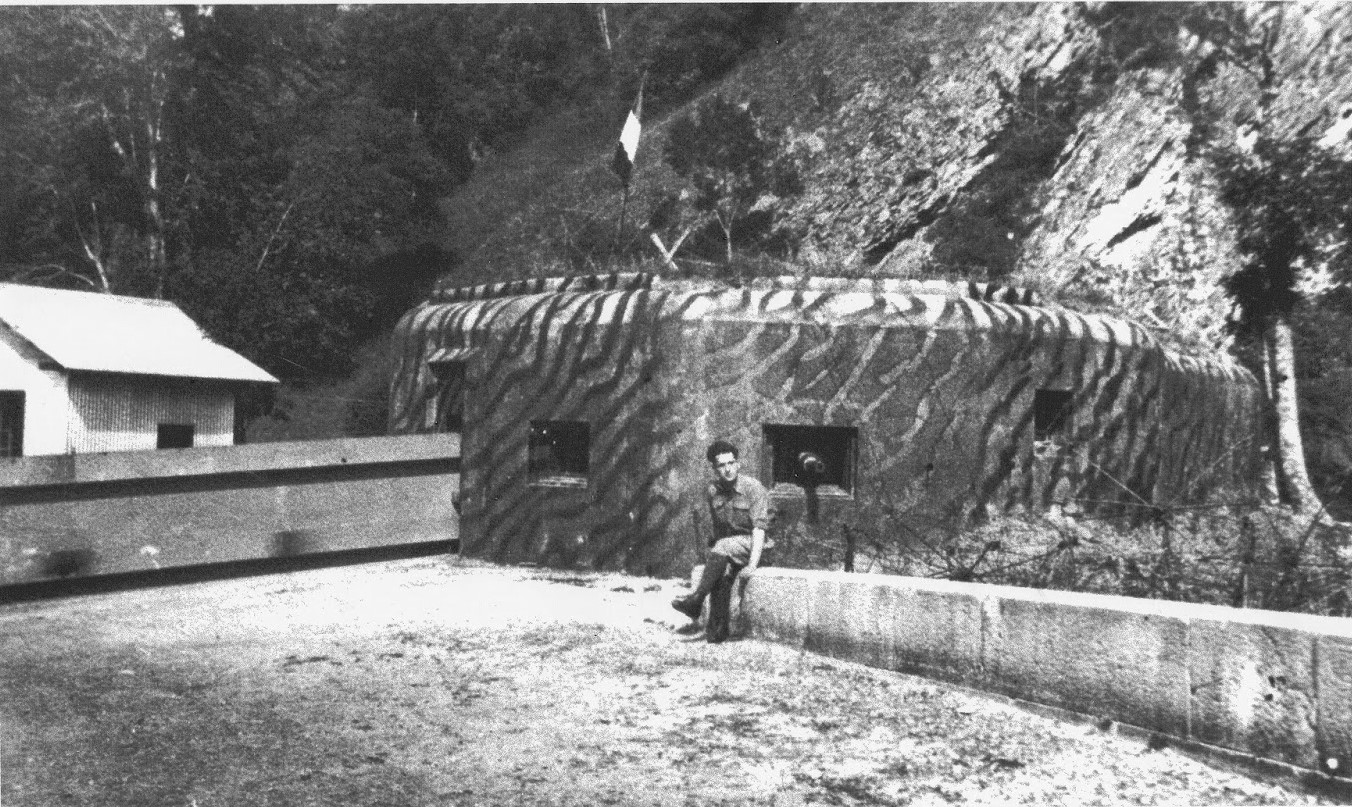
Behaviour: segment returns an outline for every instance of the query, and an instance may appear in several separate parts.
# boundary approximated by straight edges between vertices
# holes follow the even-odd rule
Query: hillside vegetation
[[[35,6],[0,9],[0,280],[174,299],[214,336],[288,381],[281,408],[261,398],[250,411],[296,415],[253,430],[270,439],[380,430],[380,344],[400,315],[435,286],[625,268],[732,279],[768,274],[971,279],[1036,287],[1054,304],[1130,316],[1188,350],[1234,350],[1267,385],[1279,423],[1295,424],[1298,385],[1302,428],[1277,429],[1281,490],[1288,502],[1310,504],[1303,453],[1326,500],[1336,504],[1352,462],[1345,394],[1352,386],[1352,8],[1344,4],[903,4],[276,6]],[[641,84],[643,131],[628,193],[610,168],[616,137]]]
[[[520,147],[489,158],[445,204],[451,243],[463,262],[441,282],[454,285],[573,272],[634,268],[694,275],[800,274],[993,280],[1034,287],[1053,301],[1081,310],[1128,316],[1154,329],[1168,342],[1191,350],[1234,350],[1261,375],[1262,335],[1237,328],[1239,299],[1228,285],[1245,264],[1247,245],[1218,158],[1263,143],[1314,142],[1345,161],[1352,153],[1352,8],[1340,4],[1283,6],[933,4],[859,5],[810,4],[793,8],[723,75],[698,84],[684,103],[648,104],[622,234],[618,230],[624,194],[608,163],[625,109],[621,90],[609,119],[575,108],[535,126]],[[1348,211],[1308,259],[1300,259],[1291,294],[1305,439],[1316,484],[1337,505],[1352,462],[1351,421],[1342,400],[1351,385]],[[788,194],[766,186],[734,236],[735,260],[724,258],[727,242],[712,216],[698,210],[696,185],[673,170],[671,132],[717,100],[744,107],[798,183]],[[669,248],[689,229],[672,269],[649,240],[651,231]]]
[[[751,54],[723,79],[701,88],[700,97],[717,96],[752,105],[764,127],[782,130],[786,148],[802,164],[803,193],[765,202],[775,215],[780,257],[819,274],[886,276],[974,275],[1058,290],[1077,302],[1110,308],[1223,346],[1229,304],[1220,280],[1237,265],[1232,226],[1194,143],[1198,117],[1186,96],[1203,92],[1233,139],[1233,121],[1253,111],[1242,77],[1219,70],[1202,85],[1166,59],[1120,66],[1077,5],[902,4],[879,6],[822,4],[797,7],[778,37]],[[600,267],[610,258],[611,238],[595,246],[579,235],[598,225],[616,225],[621,204],[620,185],[606,166],[623,113],[606,120],[567,116],[541,124],[522,148],[490,159],[446,204],[452,241],[467,260],[452,276],[456,282],[478,282],[576,269],[588,259]],[[1282,126],[1307,132],[1333,129],[1352,108],[1349,68],[1352,9],[1336,6],[1293,9],[1283,50]],[[698,99],[646,118],[628,217],[642,223],[681,183],[662,159],[668,130]],[[658,257],[645,241],[636,240],[638,259]]]

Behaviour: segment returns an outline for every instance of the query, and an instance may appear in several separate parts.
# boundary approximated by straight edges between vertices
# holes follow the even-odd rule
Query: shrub
[[[724,234],[726,262],[732,264],[734,251],[734,231],[750,222],[757,222],[755,228],[747,227],[748,237],[763,235],[772,229],[774,198],[798,194],[802,190],[796,166],[783,149],[779,133],[763,127],[751,105],[738,105],[716,96],[700,105],[695,112],[674,122],[671,126],[663,158],[676,174],[690,182],[694,189],[692,203],[695,209],[713,217]]]
[[[1345,528],[1323,525],[1310,518],[1299,518],[1283,507],[1220,506],[1159,512],[1151,522],[1132,525],[1124,520],[1058,513],[1005,515],[968,530],[894,522],[889,529],[843,527],[839,540],[820,545],[814,565],[847,566],[857,570],[987,583],[1340,616],[1352,614],[1348,596],[1352,567],[1336,549],[1346,539]]]

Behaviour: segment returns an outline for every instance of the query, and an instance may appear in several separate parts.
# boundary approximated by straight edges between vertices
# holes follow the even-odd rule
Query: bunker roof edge
[[[667,278],[643,271],[533,278],[461,287],[441,286],[421,305],[409,312],[399,326],[400,330],[421,330],[416,323],[434,310],[465,307],[491,308],[496,315],[518,303],[536,302],[553,295],[575,295],[579,301],[614,294],[649,292],[661,294],[659,318],[692,321],[845,322],[843,318],[884,326],[958,330],[1004,331],[1017,329],[1048,330],[1081,340],[1156,351],[1177,370],[1198,371],[1256,384],[1253,374],[1221,350],[1187,350],[1163,343],[1148,327],[1129,319],[1044,305],[1033,290],[997,284],[914,279],[790,276],[754,278],[742,284],[710,279]],[[608,307],[626,319],[634,313],[630,306]],[[491,318],[483,309],[473,319],[486,324]]]

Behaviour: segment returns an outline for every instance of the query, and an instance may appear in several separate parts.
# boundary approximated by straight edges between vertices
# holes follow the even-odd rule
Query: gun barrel
[[[798,463],[802,472],[806,474],[820,476],[826,472],[826,463],[817,454],[807,451],[799,452],[798,459]]]

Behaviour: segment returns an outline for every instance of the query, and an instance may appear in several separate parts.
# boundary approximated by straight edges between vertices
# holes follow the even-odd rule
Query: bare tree
[[[163,294],[168,264],[166,209],[166,110],[172,95],[172,71],[179,58],[182,33],[177,10],[160,6],[62,6],[13,8],[4,12],[5,37],[0,38],[0,63],[13,82],[6,91],[11,121],[5,136],[12,159],[30,168],[23,176],[46,193],[51,210],[67,223],[98,289],[111,292],[120,283],[119,273],[132,266],[147,273],[156,296]],[[111,184],[125,191],[112,199],[106,191]]]

